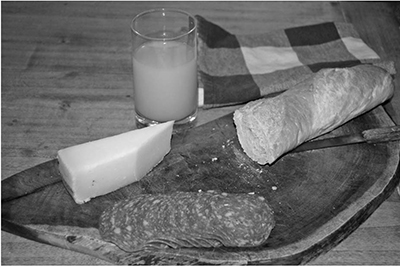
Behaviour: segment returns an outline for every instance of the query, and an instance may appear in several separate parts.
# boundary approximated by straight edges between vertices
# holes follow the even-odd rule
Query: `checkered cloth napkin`
[[[198,63],[200,79],[200,97],[199,104],[205,109],[209,108],[240,104],[262,97],[271,96],[288,89],[323,68],[344,68],[366,63],[377,65],[394,74],[394,63],[380,60],[378,55],[362,41],[352,25],[346,23],[330,22],[291,28],[253,35],[235,35],[197,15],[199,43]]]

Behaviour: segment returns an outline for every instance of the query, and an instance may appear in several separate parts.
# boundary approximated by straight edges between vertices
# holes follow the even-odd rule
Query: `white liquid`
[[[165,42],[157,41],[145,43],[134,54],[133,59],[134,93],[136,111],[143,117],[160,122],[183,119],[192,114],[197,108],[198,99],[196,54],[193,48],[183,43],[172,41]]]

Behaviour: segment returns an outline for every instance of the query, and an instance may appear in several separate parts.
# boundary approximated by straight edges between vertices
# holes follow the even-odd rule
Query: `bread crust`
[[[276,97],[260,99],[249,103],[234,112],[234,119],[238,137],[242,147],[247,155],[255,161],[262,165],[271,164],[282,155],[306,141],[331,131],[352,119],[368,111],[387,100],[393,95],[394,89],[392,76],[381,68],[370,65],[359,65],[351,68],[344,68],[324,69]]]

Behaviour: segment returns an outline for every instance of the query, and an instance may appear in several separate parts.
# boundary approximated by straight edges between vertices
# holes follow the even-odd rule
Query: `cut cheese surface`
[[[58,151],[59,169],[64,181],[66,187],[74,199],[76,203],[81,204],[90,200],[91,198],[109,193],[141,179],[159,163],[170,150],[172,131],[174,121],[168,122],[128,132],[114,136],[66,148]]]

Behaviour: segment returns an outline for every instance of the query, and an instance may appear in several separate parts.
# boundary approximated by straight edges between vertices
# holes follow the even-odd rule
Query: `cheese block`
[[[66,148],[58,151],[59,170],[63,178],[63,182],[77,204],[81,204],[87,202],[92,198],[109,193],[134,182],[138,181],[156,166],[170,150],[172,132],[174,121],[168,122],[128,132],[114,136]]]

